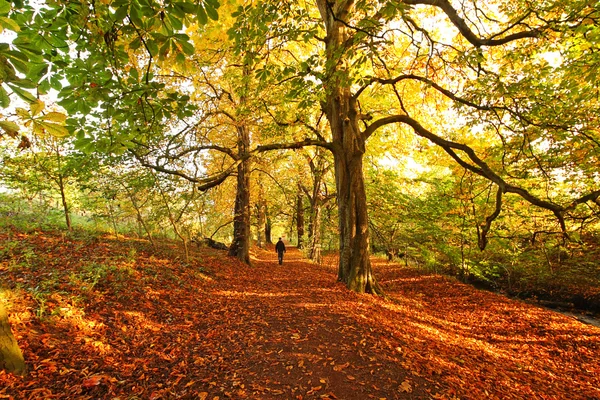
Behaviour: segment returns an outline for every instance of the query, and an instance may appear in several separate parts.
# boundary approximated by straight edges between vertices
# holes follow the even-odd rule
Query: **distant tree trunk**
[[[249,165],[250,163],[247,159],[239,164],[237,170],[237,182],[236,197],[234,211],[234,225],[233,240],[229,250],[229,255],[236,257],[245,263],[250,264],[249,250],[250,246],[250,173]],[[238,154],[240,157],[249,151],[250,143],[250,137],[248,127],[242,125],[237,128],[238,132]]]
[[[322,203],[321,199],[317,197],[314,200],[311,213],[311,219],[309,237],[310,235],[310,245],[309,258],[313,261],[319,264],[321,263],[321,221]]]
[[[307,159],[311,172],[313,180],[312,192],[310,194],[306,188],[305,191],[310,203],[310,214],[308,229],[308,236],[310,248],[308,253],[311,260],[319,264],[321,261],[321,217],[323,206],[328,199],[324,194],[326,187],[323,182],[325,175],[329,169],[328,163],[317,148],[315,156],[308,156]]]
[[[296,210],[296,216],[297,234],[298,238],[297,241],[297,245],[298,249],[302,249],[304,246],[303,239],[304,241],[304,230],[305,226],[304,216],[303,197],[301,192],[299,192],[297,197]]]
[[[59,174],[58,180],[60,191],[62,204],[66,222],[67,228],[70,232],[72,229],[72,224],[68,205],[66,197],[64,181],[63,176]]]
[[[25,367],[24,358],[16,340],[13,335],[8,320],[8,315],[1,301],[0,304],[0,369],[19,375],[25,375]]]
[[[110,216],[113,227],[114,233],[117,240],[119,240],[117,224],[116,225],[116,221],[114,209],[111,200],[109,200],[108,206],[109,216]]]
[[[266,239],[266,217],[265,210],[266,206],[263,199],[260,199],[257,205],[257,244],[259,248],[264,248],[267,242]]]
[[[143,217],[141,212],[141,208],[138,204],[134,194],[129,189],[123,182],[120,182],[123,187],[126,191],[131,202],[136,212],[138,222],[141,226],[145,232],[152,246],[157,247],[151,233]],[[140,236],[141,238],[141,233]]]
[[[268,208],[266,208],[266,216],[265,229],[265,233],[266,243],[269,244],[273,244],[272,235],[271,230],[272,232],[272,222],[268,214]]]

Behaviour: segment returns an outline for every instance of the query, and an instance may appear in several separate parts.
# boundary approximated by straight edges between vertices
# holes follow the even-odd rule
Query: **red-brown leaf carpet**
[[[0,399],[310,399],[600,399],[600,329],[547,310],[464,285],[449,278],[374,260],[375,273],[390,299],[352,293],[336,281],[336,260],[330,257],[320,266],[306,261],[299,250],[290,248],[281,267],[273,250],[254,250],[251,268],[213,249],[193,249],[191,262],[185,262],[179,245],[164,243],[155,251],[145,241],[100,239],[72,239],[56,233],[16,233],[0,236],[0,246],[7,250],[0,253],[0,279],[13,330],[24,353],[29,371],[23,378],[0,372]]]

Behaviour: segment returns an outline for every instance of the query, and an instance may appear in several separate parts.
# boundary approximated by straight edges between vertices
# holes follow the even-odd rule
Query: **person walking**
[[[280,265],[282,265],[283,261],[283,256],[286,251],[286,249],[281,237],[280,237],[277,243],[276,244],[275,249],[278,255],[279,266]]]

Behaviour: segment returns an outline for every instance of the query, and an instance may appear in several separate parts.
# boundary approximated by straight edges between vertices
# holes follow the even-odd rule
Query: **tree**
[[[317,263],[321,263],[321,251],[322,245],[321,241],[322,221],[322,213],[324,205],[336,195],[328,193],[327,176],[332,167],[330,161],[326,158],[324,153],[321,149],[317,147],[313,154],[306,152],[306,160],[310,169],[312,181],[312,187],[301,186],[308,199],[310,204],[310,209],[308,229],[309,248],[308,253],[309,258]]]
[[[291,73],[301,75],[294,90],[296,95],[315,93],[327,117],[331,133],[331,141],[323,140],[318,144],[330,149],[334,157],[340,233],[340,260],[338,276],[352,291],[381,293],[373,274],[369,259],[368,220],[363,172],[363,159],[369,138],[393,125],[406,129],[440,147],[463,168],[489,181],[497,188],[495,207],[480,225],[478,233],[480,248],[485,248],[489,231],[502,209],[505,194],[515,194],[533,205],[551,211],[566,234],[565,216],[587,203],[593,205],[600,193],[592,179],[572,196],[554,200],[545,194],[527,187],[527,182],[512,180],[508,167],[496,164],[485,156],[496,148],[531,164],[541,173],[545,167],[533,154],[524,154],[512,145],[531,130],[554,141],[566,132],[571,139],[578,134],[593,138],[591,127],[578,125],[582,120],[558,124],[549,95],[557,85],[555,79],[561,75],[576,76],[583,66],[569,61],[569,68],[521,69],[526,78],[513,73],[530,59],[540,46],[545,50],[583,39],[590,23],[598,18],[598,12],[584,2],[571,2],[567,5],[560,1],[542,5],[498,1],[492,4],[456,7],[448,1],[419,0],[368,2],[315,0],[321,20],[315,26],[314,11],[308,3],[273,9],[275,3],[267,1],[256,7],[264,11],[275,13],[267,20],[271,28],[262,38],[248,34],[255,41],[268,36],[273,48],[284,45],[271,42],[310,42],[314,47]],[[498,134],[487,147],[481,142],[474,147],[459,139],[478,130]],[[484,123],[451,121],[443,115],[450,112],[471,115]],[[238,11],[250,20],[257,17],[247,6]],[[541,101],[530,85],[534,80],[538,90],[549,94]],[[597,108],[596,103],[586,97],[584,108],[589,112]],[[565,140],[559,140],[554,148],[563,155]],[[587,140],[586,147],[592,150],[594,140]],[[440,118],[427,120],[432,111]],[[553,164],[556,171],[566,166]],[[563,111],[576,105],[569,102]],[[242,39],[240,32],[234,32],[235,37]],[[542,153],[539,141],[536,150]]]
[[[23,355],[13,335],[8,322],[8,315],[2,302],[0,302],[0,368],[9,372],[21,375],[25,375],[25,365]]]

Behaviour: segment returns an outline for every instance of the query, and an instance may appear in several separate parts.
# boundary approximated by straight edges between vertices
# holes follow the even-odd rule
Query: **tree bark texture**
[[[369,256],[369,238],[366,194],[363,173],[363,163],[366,136],[358,129],[359,113],[356,100],[350,90],[346,61],[344,57],[344,47],[349,36],[344,21],[353,5],[353,1],[347,0],[331,3],[326,0],[316,0],[327,34],[325,41],[328,70],[326,75],[331,78],[326,82],[326,100],[323,107],[328,119],[332,133],[335,174],[339,220],[339,240],[340,252],[338,278],[351,290],[361,293],[369,293],[382,294],[373,274]]]
[[[250,246],[250,161],[246,160],[237,165],[237,180],[236,197],[234,209],[234,223],[233,240],[229,250],[229,255],[236,257],[246,264],[250,264],[249,250]],[[250,141],[249,129],[245,126],[240,126],[237,128],[238,134],[238,155],[243,156],[249,151]]]
[[[2,303],[0,301],[0,369],[19,375],[24,375],[26,370],[25,367],[24,358],[16,340],[13,335],[8,320],[8,315]]]

